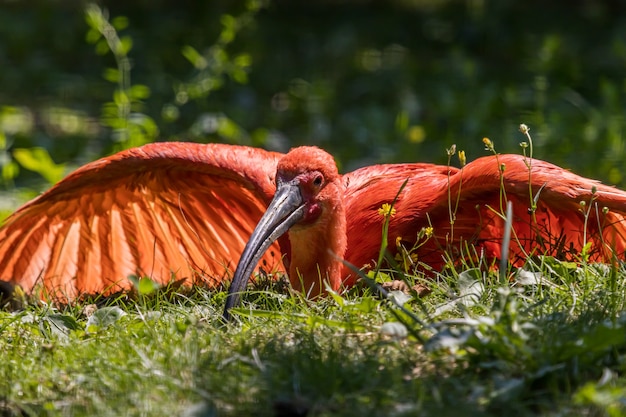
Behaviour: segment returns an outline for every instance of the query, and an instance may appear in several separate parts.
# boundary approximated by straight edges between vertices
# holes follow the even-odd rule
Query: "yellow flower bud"
[[[458,156],[461,167],[464,167],[466,163],[466,157],[465,152],[466,151],[462,150],[460,152],[459,150]]]
[[[494,144],[493,143],[489,138],[485,137],[482,140],[486,150],[493,152],[495,152]]]
[[[378,214],[383,217],[393,217],[396,213],[396,209],[391,206],[390,204],[386,203],[384,203],[378,210]]]

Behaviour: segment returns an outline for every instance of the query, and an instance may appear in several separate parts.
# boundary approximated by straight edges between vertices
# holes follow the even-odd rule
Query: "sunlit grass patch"
[[[381,218],[380,251],[371,271],[356,271],[362,280],[354,288],[312,300],[290,288],[286,281],[262,273],[241,297],[241,305],[231,310],[234,321],[225,324],[221,314],[227,294],[223,288],[183,287],[180,280],[162,288],[146,277],[130,277],[134,291],[115,296],[87,298],[68,306],[48,304],[25,296],[0,313],[0,409],[3,415],[37,415],[68,416],[93,415],[278,416],[449,415],[453,416],[620,415],[626,412],[626,386],[624,356],[626,349],[626,267],[615,259],[611,264],[592,263],[587,244],[559,260],[561,236],[545,239],[545,249],[522,254],[513,263],[503,248],[499,260],[485,257],[480,247],[467,240],[460,241],[456,254],[447,246],[440,249],[446,263],[441,271],[428,267],[420,257],[420,249],[437,237],[438,229],[424,225],[413,241],[389,237],[389,225],[403,213],[394,207],[398,197],[376,209]],[[448,193],[447,209],[452,241],[461,191]],[[512,230],[512,212],[502,190],[502,203],[489,208]],[[500,239],[507,244],[519,239],[514,230]],[[532,212],[536,197],[529,188],[528,201]],[[483,144],[495,154],[493,141],[486,139]],[[451,146],[448,157],[457,154]]]
[[[236,322],[225,326],[220,318],[225,293],[202,289],[117,301],[90,311],[83,304],[61,309],[40,305],[0,315],[0,369],[3,412],[7,415],[207,415],[428,415],[439,412],[448,415],[534,415],[581,414],[625,411],[619,395],[624,392],[623,355],[626,350],[626,333],[624,268],[591,265],[580,267],[547,258],[539,270],[515,273],[511,282],[502,283],[497,275],[475,269],[440,277],[429,295],[396,299],[420,321],[406,314],[392,314],[396,307],[366,287],[313,302],[288,292],[278,293],[259,288],[243,297],[243,306],[235,311]],[[421,341],[411,334],[418,331]]]

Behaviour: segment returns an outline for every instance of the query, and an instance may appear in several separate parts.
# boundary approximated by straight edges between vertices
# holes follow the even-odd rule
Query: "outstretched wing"
[[[503,218],[507,201],[511,201],[513,210],[510,260],[517,265],[523,264],[529,256],[548,255],[562,259],[580,261],[584,249],[590,261],[609,262],[623,258],[626,247],[626,192],[574,174],[567,170],[546,162],[517,155],[500,155],[481,158],[469,164],[457,174],[451,184],[452,196],[459,194],[459,202],[454,225],[446,228],[444,222],[440,222],[440,229],[449,235],[453,231],[459,238],[475,244],[490,258],[500,257],[501,245],[505,227]],[[461,246],[457,246],[458,252],[462,252]]]
[[[216,285],[233,270],[248,238],[275,192],[274,178],[277,160],[282,155],[258,149],[217,144],[157,143],[122,152],[83,166],[46,192],[22,207],[6,220],[0,231],[0,278],[18,284],[29,292],[40,285],[48,298],[69,301],[82,294],[107,294],[130,288],[129,275],[147,276],[160,283],[166,283],[173,279],[201,280]],[[276,243],[260,262],[267,270],[282,268],[280,247]]]
[[[519,266],[531,255],[549,255],[567,259],[579,259],[585,243],[592,245],[587,250],[591,261],[610,262],[617,258],[622,259],[626,250],[626,192],[574,174],[564,169],[539,160],[531,160],[519,155],[499,155],[481,158],[460,169],[424,164],[385,165],[365,168],[346,175],[346,213],[353,213],[348,218],[348,248],[346,259],[360,267],[377,259],[381,241],[372,237],[381,235],[383,219],[376,210],[384,203],[391,203],[406,179],[408,183],[395,204],[396,213],[390,220],[388,245],[392,251],[403,248],[415,255],[412,260],[417,260],[438,270],[449,260],[472,257],[499,258],[505,226],[504,219],[507,201],[513,202],[513,228],[509,259]],[[428,239],[420,230],[432,226],[432,236]]]

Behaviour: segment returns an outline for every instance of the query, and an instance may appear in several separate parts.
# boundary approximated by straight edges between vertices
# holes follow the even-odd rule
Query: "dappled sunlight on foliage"
[[[222,2],[190,6],[123,4],[112,0],[101,5],[104,21],[91,9],[90,27],[85,24],[84,11],[78,3],[57,8],[45,2],[11,2],[0,17],[0,33],[6,41],[3,53],[6,64],[0,78],[0,96],[3,106],[21,111],[0,117],[0,127],[14,148],[45,147],[57,163],[73,163],[107,154],[133,136],[126,146],[154,140],[224,141],[284,150],[295,144],[319,144],[335,154],[346,171],[371,162],[420,161],[445,162],[439,150],[455,142],[467,152],[468,161],[483,154],[475,140],[489,133],[499,144],[499,152],[516,152],[518,140],[514,127],[519,119],[535,127],[535,156],[618,185],[623,185],[624,118],[623,63],[626,47],[619,2],[551,2],[509,2],[396,1],[374,6],[366,2],[306,3],[252,1]],[[108,18],[115,31],[107,44],[96,28]],[[127,125],[139,128],[126,138],[120,129]],[[16,178],[18,185],[31,182],[24,172]],[[129,102],[136,117],[130,117],[125,102]],[[132,84],[123,85],[130,73]],[[56,34],[43,39],[42,33]],[[113,46],[117,55],[107,53]]]

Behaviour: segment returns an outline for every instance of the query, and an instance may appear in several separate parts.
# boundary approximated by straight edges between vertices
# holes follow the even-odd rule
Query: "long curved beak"
[[[229,310],[239,304],[240,294],[245,288],[254,269],[261,258],[273,242],[286,232],[292,226],[303,218],[305,213],[305,206],[297,183],[288,182],[278,185],[275,195],[268,208],[257,225],[244,249],[237,267],[227,297],[223,317],[224,321],[229,321],[231,317]]]

